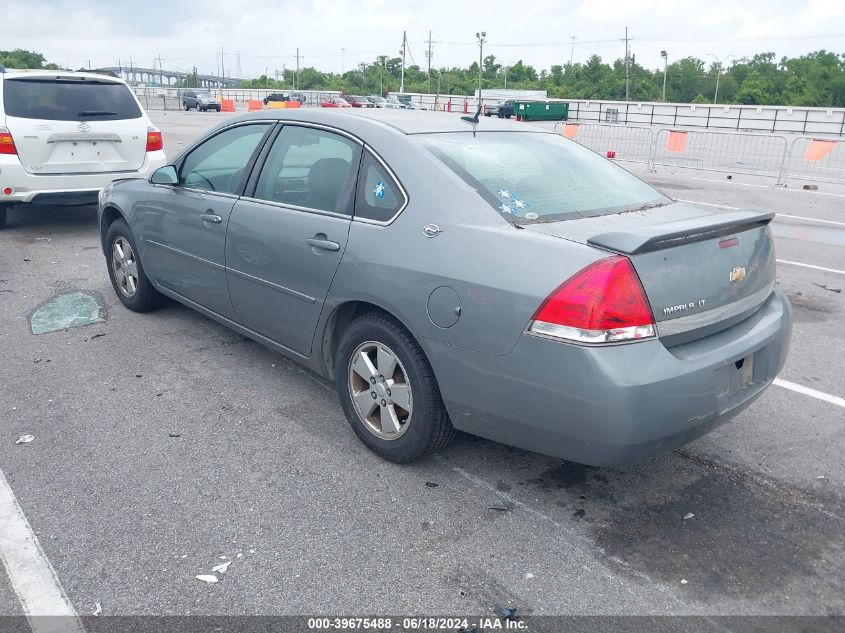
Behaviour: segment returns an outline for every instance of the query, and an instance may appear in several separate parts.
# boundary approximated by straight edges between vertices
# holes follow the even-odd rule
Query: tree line
[[[711,63],[692,57],[676,60],[665,67],[666,101],[682,103],[710,103],[714,101],[718,77],[718,102],[725,103],[827,107],[845,107],[845,55],[820,50],[797,57],[776,59],[775,53],[767,52],[736,60],[722,68],[718,62]],[[577,99],[624,100],[626,93],[626,68],[622,58],[607,64],[596,54],[583,63],[553,65],[548,69],[538,70],[520,61],[508,66],[501,64],[494,55],[488,55],[482,62],[482,85],[484,89],[501,88],[546,90],[550,97]],[[312,67],[302,68],[297,75],[290,68],[274,77],[264,76],[241,83],[244,88],[335,90],[347,94],[383,94],[400,90],[401,57],[380,56],[343,73],[324,72]],[[474,93],[478,86],[479,64],[474,61],[470,66],[432,69],[430,75],[417,65],[406,66],[404,76],[405,92],[413,92],[466,95]],[[648,69],[633,61],[628,67],[628,92],[630,101],[659,101],[663,99],[664,68]],[[54,64],[47,64],[43,54],[18,49],[14,51],[0,51],[0,63],[11,68],[59,68]],[[196,68],[183,83],[183,87],[195,87],[196,73]]]

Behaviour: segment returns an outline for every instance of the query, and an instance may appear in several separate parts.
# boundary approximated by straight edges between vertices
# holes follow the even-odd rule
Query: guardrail
[[[556,123],[555,131],[604,156],[622,161],[647,164],[650,171],[656,171],[656,166],[662,166],[728,173],[735,173],[774,178],[776,186],[786,186],[789,178],[837,183],[845,183],[845,140],[802,135],[789,139],[783,135],[689,130],[682,130],[669,127],[655,128],[614,124],[575,122]]]

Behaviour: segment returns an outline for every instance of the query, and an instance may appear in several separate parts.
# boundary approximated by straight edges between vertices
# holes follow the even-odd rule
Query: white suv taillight
[[[535,314],[527,332],[581,343],[598,344],[637,340],[655,336],[654,319],[644,291],[630,260],[620,256],[611,256],[593,263],[577,273],[558,288],[548,297]]]
[[[146,152],[151,152],[163,150],[163,140],[161,131],[153,127],[149,127],[147,135]]]
[[[16,155],[17,153],[16,147],[11,133],[5,127],[0,127],[0,154],[11,155]]]

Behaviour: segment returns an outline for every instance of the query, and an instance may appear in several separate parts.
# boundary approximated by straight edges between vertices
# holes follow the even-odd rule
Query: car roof
[[[110,81],[116,83],[126,83],[121,79],[105,74],[93,72],[83,72],[55,70],[16,69],[8,68],[2,73],[0,73],[0,78],[5,78],[9,79],[18,78],[50,78],[61,79],[65,78],[82,79],[94,79],[100,81]]]
[[[491,131],[552,133],[548,130],[534,126],[526,127],[512,120],[508,121],[496,118],[481,117],[476,125],[461,119],[460,115],[456,113],[425,111],[410,112],[406,110],[374,109],[355,109],[341,113],[323,109],[311,108],[297,109],[267,110],[238,116],[235,120],[264,119],[298,121],[334,126],[355,133],[365,133],[367,128],[378,127],[382,129],[386,126],[406,135],[417,134],[478,131],[482,132]]]

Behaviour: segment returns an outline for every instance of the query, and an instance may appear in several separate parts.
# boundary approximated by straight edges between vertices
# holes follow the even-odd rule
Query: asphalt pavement
[[[773,188],[763,179],[664,168],[649,174],[636,164],[630,168],[675,198],[724,206],[771,210],[780,214],[774,224],[778,260],[778,283],[793,303],[795,324],[790,358],[778,384],[732,422],[680,450],[628,469],[588,468],[463,435],[436,457],[407,467],[384,462],[365,449],[348,426],[330,383],[179,304],[143,316],[124,309],[110,286],[98,240],[95,208],[15,210],[0,240],[0,468],[76,613],[90,615],[99,603],[103,615],[384,614],[492,614],[496,602],[529,614],[743,614],[825,615],[845,613],[845,408],[835,400],[845,396],[845,250],[845,186],[822,185],[818,192]],[[28,323],[34,309],[60,293],[85,291],[101,301],[103,322],[34,336]],[[154,112],[171,156],[225,114]],[[0,572],[0,616],[22,613],[9,579]],[[195,579],[226,560],[232,563],[215,585]],[[31,443],[13,444],[24,434],[35,436]],[[809,396],[788,385],[813,389]]]

